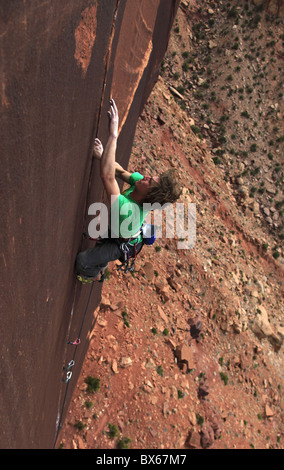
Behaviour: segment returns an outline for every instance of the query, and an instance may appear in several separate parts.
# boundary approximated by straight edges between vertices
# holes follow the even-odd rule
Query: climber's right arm
[[[110,122],[109,129],[109,137],[104,151],[100,160],[100,175],[110,203],[113,203],[116,198],[120,195],[120,190],[117,182],[115,177],[116,169],[116,163],[115,161],[117,144],[118,132],[118,113],[116,105],[114,101],[115,100],[111,100],[111,105],[109,113]],[[116,195],[115,199],[112,198]]]

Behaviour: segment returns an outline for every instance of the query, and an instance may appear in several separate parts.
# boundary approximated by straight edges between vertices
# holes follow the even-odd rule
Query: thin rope
[[[81,324],[78,337],[75,343],[74,342],[75,348],[75,349],[72,360],[69,364],[73,361],[73,366],[75,363],[75,358],[77,350],[77,347],[80,343],[80,338],[83,328],[87,313],[90,302],[93,289],[94,285],[93,281],[90,291],[87,304],[85,310],[83,318]],[[64,396],[60,415],[59,422],[58,422],[56,434],[53,447],[54,448],[56,444],[60,429],[62,428],[62,419],[65,407],[67,396],[70,380],[68,379],[66,383],[65,393]]]

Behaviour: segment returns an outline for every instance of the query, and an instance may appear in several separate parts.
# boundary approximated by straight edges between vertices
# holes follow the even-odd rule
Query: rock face
[[[77,252],[82,249],[81,236],[90,220],[86,216],[89,205],[102,199],[102,186],[99,179],[98,168],[91,158],[93,140],[97,136],[105,143],[108,128],[107,113],[110,96],[116,99],[120,113],[120,132],[118,144],[118,162],[127,166],[137,120],[156,80],[178,4],[175,0],[152,1],[112,0],[61,2],[35,0],[21,3],[1,2],[0,9],[1,148],[1,298],[1,425],[0,447],[5,448],[49,448],[54,445],[60,421],[65,415],[88,345],[87,334],[94,322],[93,312],[99,301],[100,289],[95,287],[87,310],[90,286],[77,286],[73,269]],[[66,370],[61,369],[74,357],[76,347],[76,364],[72,369],[72,379],[66,384]],[[66,344],[78,337],[80,331],[80,346]]]

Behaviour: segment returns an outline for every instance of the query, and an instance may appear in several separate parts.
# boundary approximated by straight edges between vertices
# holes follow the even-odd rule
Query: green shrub
[[[183,52],[182,53],[182,57],[184,58],[188,58],[189,56],[189,51],[185,51]]]
[[[81,421],[77,421],[75,425],[75,426],[79,431],[83,430],[86,426],[86,424],[85,424]]]
[[[123,321],[125,326],[129,327],[130,326],[129,323],[128,319],[128,315],[126,311],[123,311],[121,315],[122,315]]]
[[[278,259],[280,255],[281,254],[277,251],[274,251],[273,254],[272,254],[275,259]]]
[[[164,376],[164,372],[162,366],[158,366],[157,368],[157,372],[162,378]]]
[[[221,163],[222,162],[220,158],[217,156],[213,157],[212,159],[215,165],[217,165]]]
[[[199,414],[196,414],[197,424],[202,426],[204,422],[204,418]]]
[[[87,409],[89,409],[93,406],[93,402],[87,400],[86,402],[85,400],[85,405]]]
[[[182,68],[185,73],[186,72],[189,70],[189,65],[187,61],[185,61],[184,63],[183,61]]]
[[[222,381],[223,381],[226,386],[228,382],[228,377],[224,372],[220,372],[220,376]]]
[[[110,439],[113,439],[118,436],[119,432],[117,426],[110,423],[108,423],[108,431],[107,433]]]
[[[101,379],[97,378],[91,376],[88,376],[85,380],[85,382],[88,386],[87,390],[89,391],[87,392],[97,392],[100,388],[100,380]]]
[[[247,110],[243,111],[241,114],[243,117],[250,118],[250,116]]]
[[[229,10],[227,15],[229,19],[230,18],[238,18],[239,14],[238,16],[238,11],[236,7],[235,6],[233,7]]]
[[[194,125],[192,125],[191,128],[192,131],[196,134],[200,133],[200,128]]]
[[[130,438],[126,436],[119,440],[116,447],[118,448],[116,449],[129,449],[129,445],[131,441],[131,439]]]

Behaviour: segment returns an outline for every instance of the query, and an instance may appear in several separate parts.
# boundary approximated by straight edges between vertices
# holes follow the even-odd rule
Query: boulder
[[[195,449],[200,449],[200,436],[198,432],[194,430],[191,430],[189,434],[185,444],[190,448]]]
[[[146,277],[149,281],[153,281],[151,280],[153,279],[155,274],[154,273],[154,268],[152,263],[150,262],[146,262],[143,268],[144,273]]]
[[[177,359],[178,366],[184,371],[182,372],[188,372],[188,370],[193,369],[196,367],[191,348],[188,345],[184,344],[178,346],[177,347],[175,351],[175,355]]]
[[[209,389],[208,385],[207,385],[203,383],[199,385],[198,392],[198,398],[200,399],[204,399],[209,393]]]
[[[129,357],[122,357],[120,361],[120,367],[125,368],[130,367],[128,366],[132,366],[132,359]]]
[[[268,315],[266,310],[263,306],[259,306],[258,309],[261,312],[257,314],[257,315],[252,326],[253,331],[259,338],[263,338],[269,336],[273,334],[273,331],[268,319]]]
[[[276,350],[279,350],[283,342],[283,338],[275,332],[269,322],[268,315],[266,310],[263,306],[259,306],[258,309],[260,313],[258,313],[253,323],[251,328],[254,333],[260,340],[266,338],[269,340]]]
[[[201,433],[201,437],[200,442],[203,449],[205,449],[211,447],[214,442],[214,431],[210,424],[209,423],[205,423],[202,429]]]

